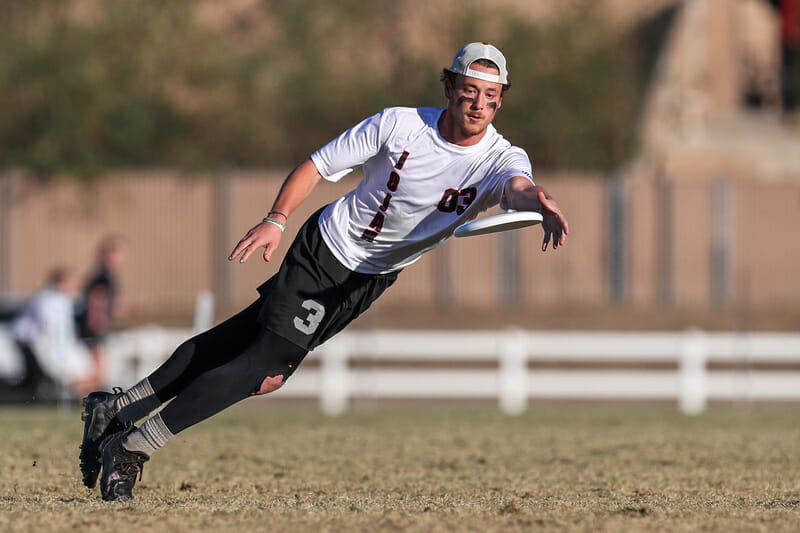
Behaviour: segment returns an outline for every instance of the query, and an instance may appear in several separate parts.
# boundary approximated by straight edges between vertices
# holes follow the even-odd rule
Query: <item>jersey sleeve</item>
[[[503,199],[503,193],[506,182],[513,177],[520,176],[527,178],[531,183],[535,185],[532,167],[529,157],[525,151],[514,146],[501,160],[493,176],[493,195],[494,203],[501,203]]]
[[[326,180],[334,182],[338,181],[344,176],[362,165],[368,160],[379,153],[386,141],[386,137],[390,128],[386,124],[386,110],[383,111],[364,120],[346,131],[319,149],[310,156],[317,169]]]

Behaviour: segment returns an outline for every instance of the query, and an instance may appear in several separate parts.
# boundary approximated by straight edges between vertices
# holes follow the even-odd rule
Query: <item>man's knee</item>
[[[274,391],[280,388],[284,383],[284,376],[285,375],[281,374],[276,376],[269,376],[265,378],[262,382],[260,387],[255,394],[258,395],[266,394]]]

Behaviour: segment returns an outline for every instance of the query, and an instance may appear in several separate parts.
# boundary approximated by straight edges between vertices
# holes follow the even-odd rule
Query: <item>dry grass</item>
[[[262,409],[255,401],[182,433],[145,465],[144,480],[137,485],[135,502],[109,505],[79,483],[76,455],[80,427],[77,411],[66,417],[47,410],[0,410],[0,472],[0,531],[105,531],[116,529],[172,530],[367,531],[472,531],[555,530],[564,531],[738,530],[757,531],[796,530],[800,521],[800,468],[797,461],[800,438],[800,414],[791,409],[721,410],[691,419],[663,409],[550,407],[536,409],[523,417],[509,418],[490,411],[394,410],[355,414],[333,419],[294,409]]]

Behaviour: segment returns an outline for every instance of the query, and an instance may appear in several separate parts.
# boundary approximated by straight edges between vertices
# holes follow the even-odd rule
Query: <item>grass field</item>
[[[384,410],[327,418],[308,410],[263,408],[257,399],[180,434],[147,463],[133,503],[108,504],[80,484],[76,460],[81,429],[77,410],[66,416],[51,410],[0,410],[0,531],[108,530],[235,531],[530,531],[629,531],[676,530],[796,531],[800,526],[800,412],[794,409],[720,409],[693,419],[662,408],[621,408],[539,407],[522,417],[507,417],[490,410]]]

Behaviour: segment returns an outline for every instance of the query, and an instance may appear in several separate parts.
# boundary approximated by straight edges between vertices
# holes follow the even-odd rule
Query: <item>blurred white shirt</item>
[[[92,362],[90,354],[77,337],[75,326],[73,301],[68,295],[52,287],[48,287],[36,294],[25,306],[20,314],[13,320],[11,328],[13,337],[17,340],[29,344],[34,352],[41,367],[51,377],[57,380],[72,381],[82,379],[92,371]]]

